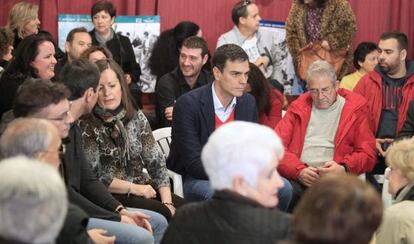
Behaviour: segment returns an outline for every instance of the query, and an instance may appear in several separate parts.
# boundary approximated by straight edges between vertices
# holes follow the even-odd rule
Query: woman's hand
[[[156,196],[156,192],[152,186],[150,185],[145,185],[133,184],[131,187],[131,193],[137,196],[141,196],[148,199],[149,198],[155,198]]]
[[[137,225],[144,228],[150,232],[153,233],[152,228],[148,220],[151,217],[139,211],[129,211],[126,209],[122,209],[120,213],[121,215],[121,222],[124,223],[135,225]]]
[[[174,216],[174,215],[176,211],[176,209],[173,205],[169,204],[164,204],[170,211],[172,216]]]

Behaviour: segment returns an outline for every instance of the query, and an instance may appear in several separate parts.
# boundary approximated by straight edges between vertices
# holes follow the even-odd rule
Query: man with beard
[[[409,103],[414,97],[414,62],[406,60],[407,56],[408,44],[407,36],[403,33],[395,31],[382,33],[378,46],[380,51],[379,62],[373,71],[364,76],[359,82],[354,91],[365,97],[368,101],[369,109],[370,113],[371,127],[376,136],[376,147],[379,152],[377,164],[372,173],[377,174],[383,174],[385,168],[384,159],[388,147],[393,141],[400,131],[405,120]],[[367,174],[369,181],[371,177]]]
[[[214,80],[213,76],[207,71],[202,69],[203,65],[208,61],[208,46],[204,39],[193,35],[185,40],[180,51],[179,62],[179,66],[170,72],[161,77],[156,86],[157,102],[157,116],[159,124],[159,127],[166,127],[171,126],[173,111],[173,107],[175,102],[180,96],[189,91],[209,83]]]

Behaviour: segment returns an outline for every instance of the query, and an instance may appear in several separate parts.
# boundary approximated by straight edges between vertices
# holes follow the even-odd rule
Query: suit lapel
[[[244,100],[242,95],[241,97],[237,97],[236,100],[236,105],[234,109],[235,109],[235,120],[243,120],[244,114],[245,116],[244,109],[244,105],[243,107]]]
[[[215,119],[214,105],[213,100],[212,90],[212,85],[207,85],[200,95],[201,95],[200,102],[201,113],[206,126],[209,134],[210,134],[214,131]]]

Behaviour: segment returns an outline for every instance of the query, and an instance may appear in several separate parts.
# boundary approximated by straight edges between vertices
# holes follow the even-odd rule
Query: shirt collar
[[[211,89],[212,89],[213,101],[214,105],[214,109],[215,111],[220,110],[225,111],[229,109],[233,109],[236,105],[236,101],[238,100],[234,96],[231,102],[227,108],[227,109],[224,107],[217,96],[217,95],[214,88],[215,84],[215,82],[213,82]]]

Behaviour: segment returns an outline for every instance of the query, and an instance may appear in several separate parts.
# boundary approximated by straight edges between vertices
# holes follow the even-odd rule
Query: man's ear
[[[203,65],[207,63],[206,62],[208,61],[208,54],[205,54],[203,58],[202,63]]]
[[[70,51],[70,43],[69,42],[65,42],[64,47],[66,53],[69,53]]]
[[[94,98],[95,93],[92,87],[88,88],[87,90],[85,90],[84,94],[84,98],[87,103],[91,103],[93,100],[93,96]]]
[[[215,80],[220,80],[222,73],[218,67],[213,67],[213,73]]]
[[[238,18],[240,19],[239,20],[238,27],[241,25],[244,25],[246,21],[246,18],[242,16]]]
[[[336,82],[335,80],[335,90],[337,91],[339,89],[339,85],[340,83],[338,79]]]
[[[405,61],[407,57],[407,51],[408,50],[404,49],[400,51],[400,59],[401,61]]]

